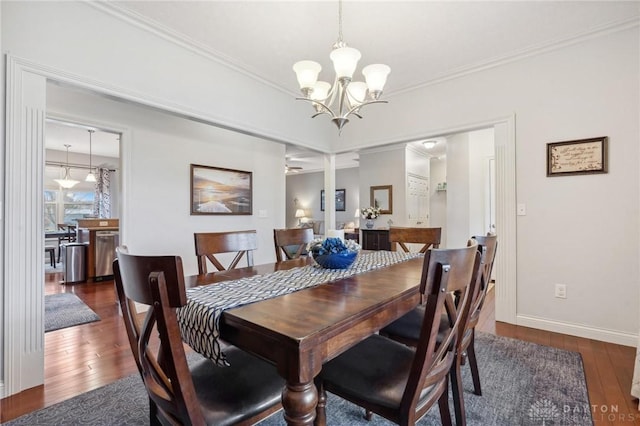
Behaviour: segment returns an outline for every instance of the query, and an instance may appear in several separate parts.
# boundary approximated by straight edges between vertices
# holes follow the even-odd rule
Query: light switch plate
[[[520,216],[525,216],[526,214],[526,205],[523,203],[519,203],[521,204],[517,204],[517,215]]]
[[[268,217],[268,213],[267,210],[259,210],[258,213],[258,217],[261,218],[266,218]]]

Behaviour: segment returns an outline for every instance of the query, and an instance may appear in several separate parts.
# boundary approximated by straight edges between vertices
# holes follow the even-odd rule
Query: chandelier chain
[[[338,43],[342,43],[343,41],[342,22],[342,0],[339,0],[338,17],[339,28]]]

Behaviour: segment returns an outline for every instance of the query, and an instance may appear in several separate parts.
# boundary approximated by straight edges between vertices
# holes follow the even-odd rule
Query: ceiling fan
[[[293,166],[285,165],[285,173],[293,172],[297,173],[298,171],[304,169],[301,167],[297,166]]]

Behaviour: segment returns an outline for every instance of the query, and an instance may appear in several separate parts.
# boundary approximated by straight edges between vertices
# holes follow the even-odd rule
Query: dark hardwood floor
[[[110,383],[118,379],[137,372],[128,344],[127,337],[118,310],[113,282],[109,281],[98,283],[65,286],[59,284],[61,274],[47,274],[45,293],[73,292],[83,300],[101,317],[101,321],[45,333],[45,384],[29,389],[0,401],[0,422],[4,422]],[[637,402],[629,394],[632,378],[635,352],[634,348],[507,324],[495,322],[493,292],[490,292],[483,310],[479,327],[481,331],[582,353],[593,417],[596,425],[640,425],[640,415]]]

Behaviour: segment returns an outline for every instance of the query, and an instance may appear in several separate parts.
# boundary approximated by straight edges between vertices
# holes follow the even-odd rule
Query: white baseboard
[[[523,315],[517,315],[516,320],[518,325],[574,336],[592,339],[600,341],[634,347],[638,346],[638,335],[613,330],[596,328],[587,326],[563,322],[553,321],[547,319]]]
[[[0,399],[4,398],[5,396],[5,391],[4,382],[2,381],[0,381]]]

